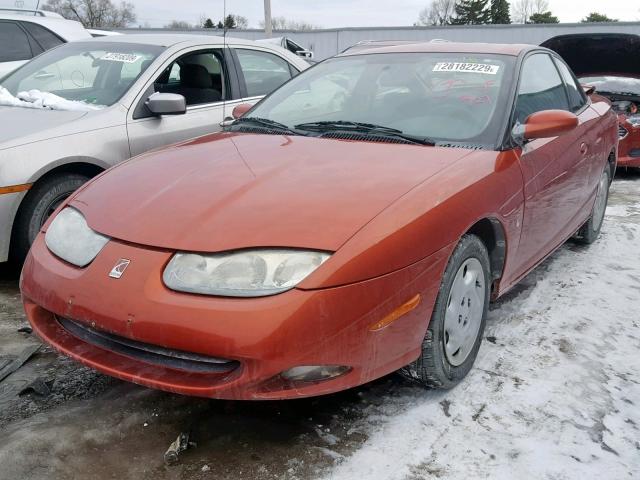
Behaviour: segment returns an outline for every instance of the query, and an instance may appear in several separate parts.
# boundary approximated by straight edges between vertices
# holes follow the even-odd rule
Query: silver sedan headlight
[[[45,237],[45,242],[50,251],[61,259],[79,267],[83,267],[90,264],[110,239],[94,231],[89,227],[82,213],[72,207],[67,207],[56,216],[48,227]]]
[[[325,252],[296,250],[292,249],[260,249],[208,255],[191,253],[177,253],[171,260],[164,271],[163,278],[165,285],[172,290],[199,294],[238,297],[257,297],[277,294],[293,288],[316,269],[331,256]]]

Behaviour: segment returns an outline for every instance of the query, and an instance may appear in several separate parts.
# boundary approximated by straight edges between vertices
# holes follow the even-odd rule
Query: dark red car
[[[277,399],[319,395],[359,385],[399,369],[429,387],[451,388],[470,371],[480,347],[490,298],[499,298],[571,236],[586,244],[595,241],[601,229],[617,154],[617,117],[604,99],[589,98],[564,62],[550,50],[524,45],[426,43],[359,50],[336,56],[300,74],[251,109],[236,107],[234,124],[224,131],[140,156],[95,178],[66,200],[40,231],[24,266],[21,285],[26,312],[35,332],[58,350],[104,373],[148,386],[184,394],[233,399]]]
[[[597,94],[609,99],[619,119],[619,137],[618,166],[623,167],[640,167],[640,36],[631,34],[576,34],[555,37],[541,44],[562,56],[575,73],[582,84],[595,87]]]

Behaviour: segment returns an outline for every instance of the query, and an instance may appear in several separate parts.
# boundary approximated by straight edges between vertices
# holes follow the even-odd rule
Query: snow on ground
[[[473,370],[465,381],[450,392],[412,392],[398,398],[391,398],[354,427],[369,437],[360,449],[325,475],[327,480],[460,478],[529,479],[640,478],[640,374],[637,369],[640,358],[640,214],[640,181],[618,181],[613,184],[613,202],[623,193],[625,203],[614,204],[609,210],[602,237],[591,248],[569,244],[557,252],[525,280],[524,284],[491,309],[484,342]]]

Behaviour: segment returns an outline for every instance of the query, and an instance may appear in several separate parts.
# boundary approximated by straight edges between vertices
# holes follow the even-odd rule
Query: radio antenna
[[[229,57],[227,50],[226,37],[227,30],[226,11],[226,0],[223,0],[223,56],[223,65],[225,65]],[[223,125],[227,119],[226,112],[226,108],[227,98],[229,95],[228,89],[226,87],[228,84],[225,78],[223,78],[224,95],[223,102]],[[228,69],[227,67],[226,72],[221,68],[221,72],[224,76],[225,73],[228,75]]]

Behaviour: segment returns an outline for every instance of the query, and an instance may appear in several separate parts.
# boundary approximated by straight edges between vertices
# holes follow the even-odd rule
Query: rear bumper
[[[36,333],[61,352],[105,374],[150,387],[188,395],[230,399],[281,399],[326,394],[359,385],[396,370],[417,358],[449,253],[447,249],[404,269],[382,277],[342,287],[310,291],[294,290],[271,297],[244,299],[221,298],[177,293],[167,289],[161,282],[162,271],[172,252],[146,249],[112,240],[88,268],[78,270],[50,254],[39,235],[24,266],[21,285],[25,310]],[[162,348],[218,358],[234,363],[234,368],[220,372],[196,372],[160,364],[128,353],[93,344],[65,329],[56,317],[69,319],[88,328]],[[336,365],[349,367],[348,373],[324,382],[291,384],[279,375],[294,366]],[[372,332],[370,327],[410,299],[420,293],[422,301],[416,308],[382,330]],[[131,264],[120,280],[109,278],[108,273],[119,258],[131,259]]]

